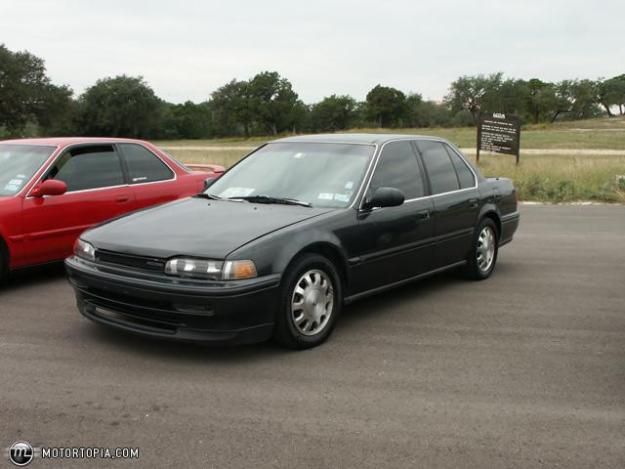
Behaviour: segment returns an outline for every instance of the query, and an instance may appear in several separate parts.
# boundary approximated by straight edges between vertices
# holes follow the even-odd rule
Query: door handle
[[[119,203],[125,203],[129,201],[130,199],[130,197],[128,196],[119,196],[117,197],[116,198],[116,202]]]
[[[426,210],[422,211],[416,213],[415,219],[418,221],[426,220],[430,218],[431,214],[430,210]]]
[[[473,199],[469,199],[468,202],[470,208],[474,208],[478,207],[479,201],[477,198],[471,198]]]

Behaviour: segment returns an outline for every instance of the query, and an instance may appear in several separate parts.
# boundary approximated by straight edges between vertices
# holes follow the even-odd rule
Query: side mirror
[[[61,195],[67,192],[67,186],[65,182],[58,180],[49,179],[44,181],[37,187],[31,192],[31,196],[35,197],[52,196],[56,196]]]
[[[370,199],[366,200],[364,206],[365,209],[399,206],[403,204],[405,199],[403,192],[398,189],[391,187],[378,187],[375,191]]]

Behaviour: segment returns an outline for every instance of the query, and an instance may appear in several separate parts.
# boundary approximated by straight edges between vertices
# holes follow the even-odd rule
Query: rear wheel
[[[471,252],[467,261],[467,266],[465,271],[468,277],[477,280],[483,280],[489,277],[492,273],[495,267],[498,253],[498,235],[497,228],[493,220],[489,218],[486,218],[481,221],[476,230],[472,247]]]
[[[341,309],[342,299],[342,290],[339,275],[333,263],[323,256],[315,254],[305,254],[294,261],[285,273],[282,289],[280,309],[278,313],[274,335],[274,339],[283,345],[291,348],[302,349],[314,347],[324,342],[330,335]]]

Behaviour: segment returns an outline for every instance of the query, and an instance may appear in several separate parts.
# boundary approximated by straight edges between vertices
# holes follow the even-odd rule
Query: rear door
[[[171,201],[180,197],[185,191],[182,182],[178,180],[175,172],[159,157],[142,145],[135,143],[122,143],[117,145],[127,169],[131,190],[134,195],[138,209]],[[191,189],[190,194],[195,192]]]
[[[418,140],[417,147],[428,175],[434,207],[434,226],[436,242],[435,268],[443,267],[465,259],[470,251],[474,229],[477,219],[479,207],[479,196],[476,177],[461,157],[445,143],[431,140]]]
[[[430,215],[433,208],[431,200],[427,196],[427,190],[422,170],[411,142],[407,141],[390,142],[384,146],[370,183],[367,195],[372,195],[377,187],[393,187],[403,191],[406,200],[401,206],[359,210],[358,238],[354,238],[355,250],[360,262],[353,268],[353,283],[358,291],[364,291],[410,278],[430,270],[432,261],[432,246],[433,226]]]
[[[26,197],[23,206],[23,223],[28,263],[40,263],[64,258],[71,254],[74,241],[84,230],[94,225],[134,209],[134,196],[126,183],[126,179],[121,160],[113,145],[107,144],[75,146],[61,153],[43,178],[61,180],[67,184],[69,190],[61,196]]]

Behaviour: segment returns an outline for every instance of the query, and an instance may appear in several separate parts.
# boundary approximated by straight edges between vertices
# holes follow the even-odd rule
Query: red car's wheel
[[[6,279],[8,275],[9,265],[9,259],[8,250],[0,237],[0,284],[2,284]]]

